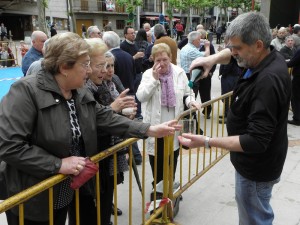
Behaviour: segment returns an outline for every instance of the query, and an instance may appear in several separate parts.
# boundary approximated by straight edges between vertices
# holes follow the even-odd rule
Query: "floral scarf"
[[[171,65],[169,65],[168,71],[164,74],[160,74],[159,77],[159,79],[161,83],[161,105],[164,106],[171,107],[175,107],[176,103],[175,92],[174,88],[173,75],[173,70]]]

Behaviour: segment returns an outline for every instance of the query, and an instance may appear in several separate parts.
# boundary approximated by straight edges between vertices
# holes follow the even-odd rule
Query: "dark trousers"
[[[208,101],[211,100],[211,77],[212,76],[208,75],[209,76],[203,79],[201,79],[195,84],[194,85],[193,90],[195,94],[195,97],[196,99],[199,91],[201,102],[203,103]],[[207,106],[207,116],[209,116],[211,112],[211,105]],[[205,112],[203,109],[202,113],[205,114]]]
[[[108,171],[108,168],[100,166],[100,170],[107,170],[107,171],[100,172],[101,187],[100,194],[100,209],[101,221],[101,225],[109,225],[111,218],[112,207],[113,199],[113,192],[114,188],[113,184],[113,176],[109,176]],[[97,224],[97,215],[96,200],[90,195],[86,195],[81,193],[79,197],[80,207],[80,224],[84,224],[95,225]],[[71,204],[69,212],[69,225],[76,225],[75,201],[75,197]]]
[[[226,76],[222,76],[221,79],[221,93],[222,95],[227,93],[231,91],[233,91],[234,87],[235,86],[237,81],[239,77],[237,76],[232,76],[228,75]],[[230,101],[229,103],[229,98],[226,98],[225,100],[225,104],[224,115],[226,118],[229,107]],[[231,100],[232,102],[232,99]]]
[[[133,145],[132,143],[132,150],[134,157],[135,161],[138,162],[140,161],[141,163],[142,159],[142,156],[139,149],[137,142],[136,141]]]
[[[67,212],[68,210],[68,206],[58,210],[54,210],[54,225],[65,225],[66,221]],[[10,211],[6,212],[7,219],[8,225],[19,225],[19,217],[15,215],[9,210]],[[24,221],[24,225],[49,225],[49,223],[48,218],[44,218],[48,220],[46,221],[40,222],[25,219]]]
[[[177,42],[180,38],[180,42],[182,39],[183,31],[177,31]]]
[[[296,76],[293,76],[292,85],[292,93],[291,102],[293,113],[293,120],[298,121],[296,122],[300,121],[300,75]]]
[[[164,139],[162,138],[158,138],[157,141],[157,169],[156,180],[158,184],[162,179],[163,181],[163,175],[164,167],[163,169],[164,155]],[[175,179],[175,174],[177,166],[177,162],[179,154],[179,150],[178,148],[175,152],[174,150],[174,156],[173,179]],[[153,155],[149,155],[149,161],[151,166],[153,177],[154,179],[154,166],[155,158]],[[154,184],[153,182],[152,184]]]
[[[84,224],[95,225],[97,224],[97,210],[93,196],[83,194],[80,190],[79,199],[79,204],[80,224]],[[69,210],[69,225],[76,225],[76,220],[75,201],[75,197],[74,197],[71,203]]]
[[[216,44],[221,44],[221,35],[223,34],[217,33],[216,35],[217,37]]]

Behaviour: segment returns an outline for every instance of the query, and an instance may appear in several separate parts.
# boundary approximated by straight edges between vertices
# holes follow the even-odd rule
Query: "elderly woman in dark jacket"
[[[2,100],[0,104],[0,159],[7,164],[4,172],[9,197],[55,174],[77,175],[85,168],[85,157],[91,156],[97,153],[97,132],[108,133],[125,137],[133,136],[142,138],[148,136],[164,136],[178,128],[174,121],[155,126],[132,121],[116,114],[110,109],[97,104],[89,90],[83,87],[87,78],[87,72],[91,70],[90,66],[89,47],[85,41],[76,34],[68,32],[54,36],[49,42],[43,63],[43,69],[36,74],[16,81],[11,87],[8,93]],[[25,203],[24,207],[25,215],[25,224],[36,224],[43,225],[49,224],[49,211],[48,192],[43,192]],[[54,225],[64,225],[69,205],[73,198],[73,191],[70,187],[70,177],[54,187]],[[18,209],[14,207],[12,220],[9,225],[19,224]]]

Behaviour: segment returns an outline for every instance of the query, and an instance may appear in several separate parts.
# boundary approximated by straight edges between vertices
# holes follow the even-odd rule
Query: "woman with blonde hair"
[[[171,63],[172,56],[170,48],[167,44],[161,42],[160,44],[154,45],[152,49],[152,55],[154,62],[154,66],[144,72],[141,83],[136,94],[137,98],[141,101],[142,105],[143,121],[153,125],[176,118],[178,116],[184,111],[184,104],[188,107],[195,107],[200,109],[200,104],[195,101],[193,90],[188,87],[188,80],[186,74],[183,69],[178,66]],[[157,173],[156,180],[158,184],[163,178],[163,169],[164,147],[163,138],[158,138],[157,143]],[[148,138],[146,141],[146,147],[154,178],[154,161],[155,159],[154,154],[155,138]],[[175,174],[179,152],[179,144],[176,136],[174,139],[174,174]],[[184,96],[187,96],[184,103],[183,100]]]

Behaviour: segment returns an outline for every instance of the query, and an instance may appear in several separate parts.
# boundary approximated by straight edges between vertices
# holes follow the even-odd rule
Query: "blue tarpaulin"
[[[12,68],[6,68],[0,69],[0,100],[1,100],[3,96],[7,94],[12,83],[13,83],[24,76],[20,67],[14,67]]]

